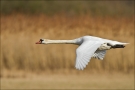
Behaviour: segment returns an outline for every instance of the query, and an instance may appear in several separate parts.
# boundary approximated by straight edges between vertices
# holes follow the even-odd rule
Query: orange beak
[[[41,44],[41,41],[37,41],[39,42],[36,42],[36,44]]]

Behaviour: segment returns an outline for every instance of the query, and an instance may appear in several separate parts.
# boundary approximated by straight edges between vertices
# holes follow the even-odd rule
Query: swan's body
[[[124,43],[116,41],[109,40],[107,39],[103,39],[98,37],[90,36],[84,36],[76,39],[70,40],[54,40],[44,39],[40,39],[40,41],[35,44],[74,44],[81,45],[77,48],[76,53],[76,63],[75,65],[76,69],[83,70],[86,66],[90,60],[92,58],[96,58],[102,60],[103,60],[104,57],[106,53],[106,50],[108,50],[112,48],[124,48],[126,44],[127,44],[129,43]]]

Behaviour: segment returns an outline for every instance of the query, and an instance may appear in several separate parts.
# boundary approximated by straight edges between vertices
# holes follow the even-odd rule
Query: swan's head
[[[35,43],[37,44],[46,44],[46,39],[41,39],[37,42]]]

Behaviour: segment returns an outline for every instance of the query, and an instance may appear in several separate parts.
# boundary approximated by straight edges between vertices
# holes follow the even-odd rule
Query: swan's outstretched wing
[[[101,47],[99,46],[103,43],[99,41],[85,41],[81,44],[82,45],[78,47],[76,51],[76,64],[75,65],[76,69],[77,69],[81,70],[79,69],[83,70],[86,66],[90,60],[95,51],[99,48],[97,47]]]
[[[98,50],[93,54],[92,58],[96,58],[102,60],[103,60],[104,57],[106,53],[106,50]]]

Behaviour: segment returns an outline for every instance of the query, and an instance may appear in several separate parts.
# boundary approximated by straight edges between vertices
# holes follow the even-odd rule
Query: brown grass
[[[127,45],[124,49],[117,49],[108,51],[103,61],[92,59],[85,70],[82,72],[93,72],[91,71],[101,72],[105,71],[106,72],[114,72],[112,71],[121,72],[127,72],[125,73],[132,72],[134,69],[134,23],[133,17],[92,17],[88,15],[76,16],[67,16],[63,15],[45,16],[46,15],[33,16],[18,14],[12,14],[14,15],[5,16],[1,16],[1,70],[4,71],[5,69],[12,70],[18,70],[38,72],[43,71],[43,72],[48,71],[56,71],[60,70],[63,72],[67,72],[71,73],[70,70],[74,70],[78,72],[74,67],[75,61],[75,51],[77,47],[78,46],[72,45],[37,45],[34,43],[40,39],[40,38],[59,39],[72,39],[80,37],[86,35],[91,35],[109,39],[116,40],[123,42],[127,42],[131,44]]]
[[[114,74],[78,74],[80,75],[72,74],[64,74],[66,75],[60,74],[51,74],[37,75],[39,76],[35,75],[32,74],[25,78],[2,78],[1,81],[1,89],[116,89],[125,89],[127,90],[134,89],[134,75],[132,74],[120,74],[116,73]]]

